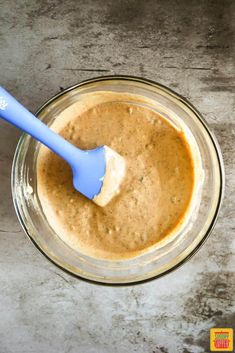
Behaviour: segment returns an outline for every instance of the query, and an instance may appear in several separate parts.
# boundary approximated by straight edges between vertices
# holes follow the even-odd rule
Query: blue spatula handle
[[[0,117],[19,128],[47,146],[57,154],[61,156],[64,159],[72,166],[77,162],[79,162],[78,158],[84,156],[84,151],[79,150],[79,149],[70,143],[54,132],[43,123],[18,102],[15,98],[2,87],[0,85]]]

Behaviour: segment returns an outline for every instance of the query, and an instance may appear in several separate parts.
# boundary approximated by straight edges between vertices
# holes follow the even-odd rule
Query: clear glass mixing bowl
[[[78,277],[96,282],[110,284],[132,284],[161,276],[176,268],[192,256],[199,248],[212,230],[216,220],[222,199],[224,183],[224,172],[222,159],[218,143],[201,116],[193,106],[182,97],[169,89],[157,83],[140,78],[124,76],[107,76],[88,80],[69,88],[53,97],[42,106],[37,113],[39,118],[49,125],[57,118],[58,114],[73,103],[83,94],[101,91],[122,92],[135,94],[152,99],[156,104],[155,111],[161,107],[165,114],[173,114],[183,121],[192,133],[197,144],[201,157],[202,167],[204,171],[204,177],[200,195],[198,195],[197,206],[198,211],[191,217],[190,225],[185,232],[179,234],[167,243],[133,259],[117,261],[111,261],[96,259],[75,251],[63,242],[50,226],[41,208],[37,192],[37,183],[36,166],[38,151],[40,144],[29,136],[24,134],[19,141],[14,158],[12,172],[12,191],[15,208],[21,224],[27,235],[42,253],[51,261],[62,269]]]

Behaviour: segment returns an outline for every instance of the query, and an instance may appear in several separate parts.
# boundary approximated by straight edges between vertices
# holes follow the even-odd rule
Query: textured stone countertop
[[[231,0],[194,0],[190,1],[150,0],[143,1],[127,0],[88,0],[84,1],[68,0],[0,0],[0,82],[33,111],[46,100],[59,91],[84,79],[107,74],[126,74],[146,77],[157,81],[175,90],[190,100],[204,116],[220,143],[225,163],[226,177],[226,187],[224,201],[216,226],[208,240],[196,255],[179,269],[163,278],[139,286],[114,288],[92,285],[67,275],[45,259],[25,236],[18,222],[13,207],[10,186],[10,175],[13,155],[20,133],[11,126],[0,120],[0,335],[0,353],[192,353],[209,352],[209,328],[235,326],[234,306],[232,300],[235,292],[234,251],[235,217],[235,148],[234,99],[235,85],[234,46],[235,3]]]

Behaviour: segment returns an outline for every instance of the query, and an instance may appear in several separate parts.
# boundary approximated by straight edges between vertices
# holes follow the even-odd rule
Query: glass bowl
[[[137,257],[125,260],[111,261],[93,258],[76,251],[63,242],[50,226],[42,210],[37,193],[37,180],[36,169],[37,157],[40,144],[29,136],[24,134],[19,141],[14,158],[12,172],[12,191],[15,208],[20,222],[27,235],[42,253],[51,261],[62,269],[80,278],[100,283],[111,284],[132,284],[159,277],[178,267],[191,257],[203,243],[211,231],[215,223],[221,203],[224,185],[224,169],[220,149],[216,140],[203,119],[196,109],[182,97],[171,90],[157,83],[140,78],[124,76],[106,76],[88,80],[71,87],[53,97],[38,110],[37,115],[43,122],[49,125],[55,120],[59,113],[79,99],[84,94],[103,91],[116,92],[124,92],[141,96],[151,100],[157,106],[151,107],[170,119],[172,114],[186,126],[196,142],[201,158],[201,163],[204,175],[202,184],[196,200],[197,212],[193,212],[186,228],[171,240]]]

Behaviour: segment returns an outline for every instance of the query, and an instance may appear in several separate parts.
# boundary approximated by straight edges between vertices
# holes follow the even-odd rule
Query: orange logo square
[[[231,328],[213,328],[211,329],[210,330],[210,349],[211,351],[222,352],[232,352],[233,350],[233,329]]]

